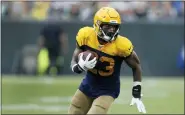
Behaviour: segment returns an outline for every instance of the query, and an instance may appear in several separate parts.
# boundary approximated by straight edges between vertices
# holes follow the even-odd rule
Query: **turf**
[[[2,113],[5,114],[63,114],[67,113],[67,109],[68,109],[71,98],[77,89],[82,77],[76,76],[65,76],[49,78],[48,77],[22,76],[10,76],[2,75]],[[147,113],[152,114],[184,114],[184,78],[175,77],[171,78],[163,77],[149,77],[145,76],[143,79],[143,95],[144,93],[143,101],[146,107]],[[109,111],[110,114],[138,114],[136,106],[130,107],[129,104],[131,99],[132,77],[122,77],[121,82],[122,80],[121,92],[119,97],[112,105]]]

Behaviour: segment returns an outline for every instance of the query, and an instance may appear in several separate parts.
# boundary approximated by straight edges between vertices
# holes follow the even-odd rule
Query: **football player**
[[[119,34],[121,21],[119,13],[114,9],[110,7],[104,7],[97,11],[94,17],[94,27],[84,27],[80,29],[76,37],[76,48],[73,55],[72,59],[71,64],[72,71],[79,74],[83,72],[87,72],[84,78],[74,96],[73,96],[71,104],[68,111],[69,114],[106,114],[109,108],[114,101],[119,95],[120,91],[120,70],[122,62],[124,61],[132,68],[133,74],[133,82],[132,95],[133,97],[131,101],[131,105],[136,104],[139,111],[140,112],[146,113],[145,108],[141,100],[141,68],[140,61],[136,53],[133,49],[133,45],[129,39],[120,35]],[[84,61],[82,51],[86,51],[89,50],[97,55],[99,57],[94,57],[94,59],[90,60],[91,54],[88,55]]]

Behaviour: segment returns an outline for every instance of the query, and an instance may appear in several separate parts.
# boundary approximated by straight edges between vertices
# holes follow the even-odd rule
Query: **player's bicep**
[[[136,53],[135,51],[131,51],[133,52],[129,55],[131,56],[128,56],[125,60],[125,61],[129,67],[134,68],[138,68],[136,67],[140,66],[140,62],[139,58]]]

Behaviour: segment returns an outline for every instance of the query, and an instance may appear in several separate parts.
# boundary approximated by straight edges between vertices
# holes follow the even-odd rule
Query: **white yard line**
[[[64,105],[45,105],[31,104],[7,104],[9,105],[4,105],[2,106],[2,110],[35,110],[42,111],[51,112],[55,112],[66,111],[68,108],[68,106]]]

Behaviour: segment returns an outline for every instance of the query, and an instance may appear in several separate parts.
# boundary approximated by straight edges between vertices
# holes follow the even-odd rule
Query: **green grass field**
[[[78,76],[70,77],[68,76],[57,78],[32,77],[28,77],[22,76],[23,77],[9,76],[2,76],[2,113],[5,114],[63,114],[67,113],[67,109],[68,109],[71,98],[75,92],[82,78]],[[153,78],[145,76],[143,79],[143,95],[144,93],[143,101],[145,105],[148,114],[184,114],[184,81],[183,77],[181,78]],[[129,106],[131,98],[132,77],[122,77],[122,81],[121,92],[119,98],[114,102],[109,111],[109,113],[114,114],[137,114],[138,112],[136,106],[132,107]]]

